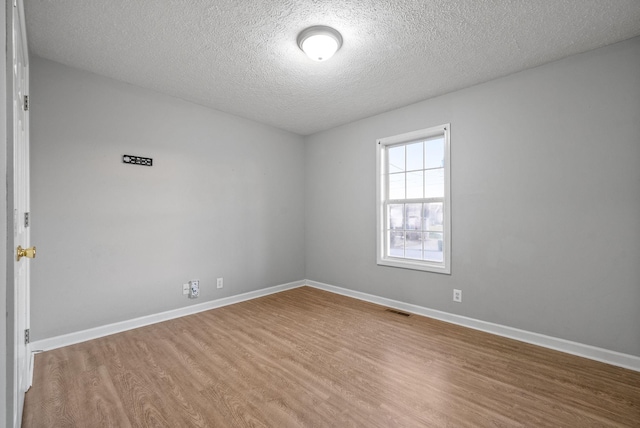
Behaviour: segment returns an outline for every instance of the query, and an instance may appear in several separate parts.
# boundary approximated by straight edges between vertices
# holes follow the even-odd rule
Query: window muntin
[[[378,217],[378,264],[445,273],[450,273],[450,222],[449,157],[450,149],[449,124],[378,140],[378,176],[377,185],[379,198]]]

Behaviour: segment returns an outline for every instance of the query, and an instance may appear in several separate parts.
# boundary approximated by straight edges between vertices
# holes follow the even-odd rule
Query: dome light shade
[[[297,42],[300,49],[306,53],[308,57],[315,61],[324,61],[332,57],[337,50],[342,46],[342,38],[339,32],[331,27],[323,26],[313,26],[304,30],[298,35]]]

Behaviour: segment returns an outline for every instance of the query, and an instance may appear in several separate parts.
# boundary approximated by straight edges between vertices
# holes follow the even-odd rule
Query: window
[[[377,264],[383,265],[450,274],[451,244],[450,176],[450,124],[443,125],[377,140],[377,193],[378,197],[377,220]]]

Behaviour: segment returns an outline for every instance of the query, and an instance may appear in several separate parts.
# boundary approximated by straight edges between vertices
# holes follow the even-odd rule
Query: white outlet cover
[[[190,290],[190,284],[188,283],[186,283],[182,285],[182,294],[184,295],[188,295]]]

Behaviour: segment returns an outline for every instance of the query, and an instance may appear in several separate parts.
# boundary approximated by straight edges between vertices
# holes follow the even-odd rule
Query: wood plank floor
[[[407,317],[385,311],[383,307],[307,287],[301,288],[39,354],[35,361],[34,385],[26,396],[23,427],[446,427],[640,427],[640,373],[631,371],[414,315]]]

